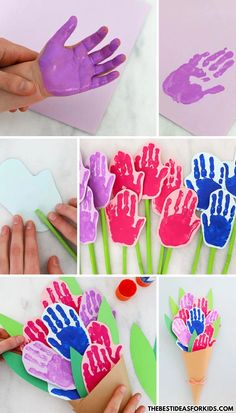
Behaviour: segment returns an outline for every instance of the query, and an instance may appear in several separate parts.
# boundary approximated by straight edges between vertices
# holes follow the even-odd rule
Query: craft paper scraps
[[[35,213],[35,209],[41,209],[46,215],[55,208],[55,205],[62,202],[61,197],[57,189],[53,176],[49,170],[45,170],[34,176],[29,171],[21,161],[16,159],[9,159],[0,164],[0,203],[13,215],[17,214],[21,215],[24,221],[31,220],[35,222],[37,231],[42,232],[47,231],[47,227],[41,222]]]
[[[110,172],[116,175],[116,177],[113,188],[113,194],[115,197],[117,193],[124,189],[130,189],[138,195],[139,200],[141,200],[143,191],[144,172],[136,172],[135,170],[134,161],[132,155],[128,153],[122,151],[118,151],[115,155],[110,165]]]
[[[86,327],[90,324],[90,322],[97,320],[99,311],[102,301],[102,296],[98,290],[94,289],[88,289],[90,290],[86,290],[82,296],[81,304],[79,314],[80,317]]]
[[[165,163],[165,165],[168,169],[168,174],[164,181],[163,182],[161,190],[157,197],[152,200],[153,210],[156,214],[161,214],[165,201],[169,194],[183,186],[183,167],[174,160],[170,159],[169,161]]]
[[[226,162],[224,163],[225,169],[225,186],[229,193],[231,193],[235,198],[236,196],[236,160],[232,161],[234,162]]]
[[[111,237],[114,242],[119,244],[123,246],[133,246],[137,243],[142,230],[145,224],[146,220],[144,217],[138,217],[138,198],[137,194],[130,190],[126,189],[121,191],[114,197],[106,208],[106,213],[108,226]]]
[[[198,204],[197,208],[200,210],[206,210],[209,205],[209,201],[211,193],[215,191],[224,187],[225,168],[223,163],[218,158],[211,154],[207,153],[198,153],[193,157],[192,162],[192,169],[190,175],[186,176],[185,182],[187,187],[193,189],[197,193],[198,197]]]
[[[106,155],[101,152],[96,152],[91,155],[87,161],[86,165],[90,170],[89,187],[93,190],[94,202],[95,208],[105,208],[109,202],[112,193],[112,189],[114,184],[115,179],[115,175],[110,173],[108,167],[108,163]]]
[[[94,205],[94,198],[93,193],[89,186],[87,186],[85,198],[84,198],[79,207],[80,209],[80,241],[83,245],[84,244],[94,243],[97,237],[97,227],[99,215]]]
[[[202,230],[203,234],[204,241],[207,246],[221,249],[226,246],[230,238],[232,232],[235,215],[235,202],[234,197],[224,190],[220,189],[220,190],[213,192],[210,196],[210,201],[208,209],[201,215]]]
[[[164,205],[159,224],[158,235],[162,244],[166,247],[180,247],[189,244],[200,226],[200,219],[196,216],[195,212],[198,200],[196,193],[192,190],[183,187],[171,193],[166,200]]]
[[[83,200],[85,196],[88,182],[90,176],[90,172],[89,169],[85,168],[83,164],[81,157],[80,159],[80,169],[79,173],[80,183],[80,195],[79,202],[81,203]]]
[[[157,197],[161,190],[164,181],[168,173],[168,168],[162,165],[161,161],[160,150],[154,143],[150,143],[143,146],[139,153],[135,158],[135,167],[136,171],[141,171],[145,173],[143,188],[143,199],[149,199]]]
[[[41,301],[44,308],[47,308],[49,305],[57,303],[61,303],[73,308],[74,308],[77,313],[79,313],[79,312],[82,296],[76,296],[72,295],[66,283],[62,281],[54,280],[56,281],[51,282],[44,290],[42,294]]]

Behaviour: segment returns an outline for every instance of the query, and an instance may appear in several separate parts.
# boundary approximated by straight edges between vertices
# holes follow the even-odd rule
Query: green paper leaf
[[[83,357],[81,354],[71,347],[70,349],[71,363],[73,377],[76,388],[81,398],[82,398],[86,397],[88,393],[85,387],[83,378],[82,373],[82,361]]]
[[[210,289],[206,297],[206,298],[208,302],[208,308],[209,310],[213,310],[213,293],[212,289]]]
[[[156,358],[157,352],[157,340],[155,339],[153,350],[155,355],[155,359]]]
[[[169,332],[174,339],[175,343],[176,341],[176,337],[172,330],[172,320],[168,317],[169,316],[165,314],[164,317],[166,326]]]
[[[195,329],[193,333],[191,336],[188,347],[188,352],[192,352],[193,345],[195,340],[198,336],[197,332],[196,331]]]
[[[185,295],[185,291],[181,288],[179,290],[178,300],[180,303],[181,298]]]
[[[7,332],[10,336],[22,336],[23,334],[23,324],[20,323],[8,317],[3,314],[0,314],[0,324]]]
[[[66,283],[70,291],[73,295],[79,295],[79,296],[83,294],[83,291],[80,286],[76,278],[74,277],[60,277],[60,280]]]
[[[171,310],[172,316],[175,317],[178,312],[179,308],[179,307],[175,302],[172,297],[169,297],[169,303]]]
[[[116,320],[108,303],[106,299],[107,298],[103,298],[99,311],[98,316],[98,321],[105,324],[110,330],[111,336],[114,344],[120,344],[119,337],[119,333],[117,324]]]
[[[219,333],[219,332],[221,325],[221,317],[218,317],[218,319],[212,323],[212,324],[214,328],[214,333],[213,338],[216,339]]]
[[[133,324],[131,328],[130,343],[130,348],[131,356],[135,372],[140,383],[142,387],[153,403],[156,404],[156,359],[152,347],[144,334],[137,324]]]
[[[42,380],[36,378],[27,373],[25,369],[23,364],[21,355],[11,352],[7,352],[3,354],[2,355],[2,356],[8,365],[16,374],[29,383],[34,386],[46,392],[48,392],[48,383]]]

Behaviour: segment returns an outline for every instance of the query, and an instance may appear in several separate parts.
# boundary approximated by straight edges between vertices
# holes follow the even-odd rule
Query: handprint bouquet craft
[[[49,393],[53,396],[69,401],[75,412],[90,413],[94,411],[102,413],[110,396],[118,384],[124,384],[128,389],[125,399],[129,397],[130,386],[122,354],[122,346],[119,342],[119,334],[115,318],[105,298],[97,290],[93,289],[82,291],[76,281],[71,279],[54,280],[47,286],[43,292],[41,300],[43,311],[41,316],[27,322],[23,325],[5,316],[0,313],[0,323],[11,336],[17,333],[25,334],[26,342],[22,349],[22,354],[17,354],[10,352],[4,354],[3,356],[8,365],[21,377],[33,385]]]
[[[188,382],[191,387],[194,404],[199,404],[202,390],[207,378],[207,372],[208,366],[218,335],[221,324],[221,319],[217,310],[213,308],[213,294],[211,289],[206,297],[196,297],[189,292],[185,293],[181,288],[179,291],[179,300],[178,304],[170,297],[170,305],[172,318],[165,314],[165,322],[168,330],[175,341],[177,347],[181,350],[188,378]]]

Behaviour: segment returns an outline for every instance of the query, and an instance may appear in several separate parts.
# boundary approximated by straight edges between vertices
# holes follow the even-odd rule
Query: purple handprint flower
[[[225,89],[224,85],[214,83],[208,88],[204,89],[203,86],[223,76],[225,72],[233,66],[235,62],[233,58],[235,54],[225,48],[211,55],[207,52],[200,54],[196,54],[186,63],[182,65],[176,70],[169,74],[163,83],[163,91],[178,103],[187,104],[191,104],[200,100],[209,94],[217,94],[224,91]]]
[[[96,208],[105,208],[108,204],[110,200],[115,179],[115,175],[110,173],[108,168],[108,164],[106,155],[100,152],[96,152],[90,156],[88,160],[86,165],[90,170],[90,174],[89,185],[93,192],[94,198],[94,204]]]
[[[79,315],[85,326],[87,327],[91,321],[96,321],[98,317],[99,310],[102,302],[102,296],[99,291],[98,291],[94,289],[90,289],[90,290],[85,291],[82,297]]]
[[[88,182],[90,176],[90,172],[89,169],[85,168],[83,164],[81,157],[80,160],[80,198],[79,202],[81,203],[83,200],[85,196]]]
[[[84,244],[94,243],[96,239],[97,233],[97,226],[99,214],[94,205],[94,202],[93,193],[89,186],[87,186],[86,194],[84,199],[83,200],[80,205],[80,242]]]

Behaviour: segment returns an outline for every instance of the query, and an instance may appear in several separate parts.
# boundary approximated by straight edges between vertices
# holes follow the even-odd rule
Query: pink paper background
[[[72,15],[77,15],[79,22],[78,27],[70,39],[69,44],[76,43],[92,33],[104,25],[109,26],[110,32],[105,41],[101,45],[108,43],[112,38],[119,37],[122,41],[120,52],[129,55],[135,43],[150,8],[151,7],[142,0],[69,0],[65,1],[49,0],[47,2],[27,0],[0,0],[1,11],[0,18],[1,36],[13,41],[24,45],[39,52],[47,41],[62,24]],[[116,80],[113,84],[75,96],[63,98],[51,98],[33,106],[32,110],[90,133],[94,134],[100,125],[118,83]],[[120,71],[124,71],[124,64]]]
[[[165,79],[171,72],[190,59],[194,54],[208,51],[211,53],[218,51],[226,47],[235,53],[234,57],[236,62],[236,0],[230,0],[160,0],[160,113],[192,133],[196,135],[226,135],[236,119],[236,64],[230,69],[218,80],[216,84],[221,84],[225,87],[225,91],[216,95],[209,95],[204,97],[201,101],[188,105],[179,104],[175,102],[162,91],[162,84]]]

